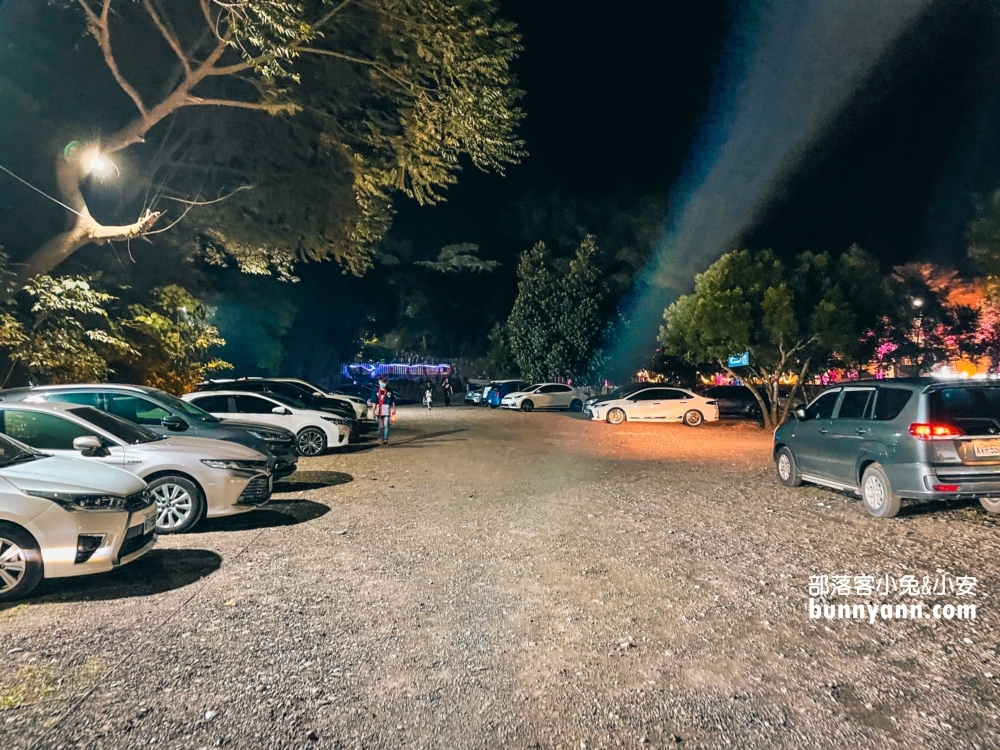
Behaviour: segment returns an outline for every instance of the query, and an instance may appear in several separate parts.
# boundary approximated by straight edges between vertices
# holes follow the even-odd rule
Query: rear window
[[[931,391],[928,395],[929,413],[930,421],[947,423],[958,427],[968,434],[996,434],[1000,429],[1000,387],[994,386],[944,388]]]
[[[912,394],[911,390],[896,388],[880,388],[877,395],[873,418],[880,421],[890,421],[898,417],[910,399]]]

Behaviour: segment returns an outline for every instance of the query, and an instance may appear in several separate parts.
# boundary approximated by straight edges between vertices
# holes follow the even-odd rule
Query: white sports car
[[[615,425],[628,421],[682,422],[689,426],[698,426],[707,421],[716,421],[720,418],[717,401],[700,396],[686,389],[671,387],[650,386],[632,391],[626,395],[614,394],[587,403],[586,410],[592,419],[605,421]]]

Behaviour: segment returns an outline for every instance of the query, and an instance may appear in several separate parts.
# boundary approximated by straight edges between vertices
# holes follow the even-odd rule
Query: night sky
[[[506,260],[523,248],[510,229],[510,204],[527,190],[557,189],[569,194],[599,195],[623,189],[669,193],[694,149],[739,5],[719,1],[654,5],[633,12],[582,12],[579,4],[505,0],[502,11],[520,25],[526,49],[517,65],[528,119],[523,131],[530,157],[502,178],[467,168],[442,207],[424,208],[402,200],[393,235],[408,238],[427,252],[450,242],[469,241],[481,244],[484,254]],[[964,228],[972,213],[973,195],[1000,187],[1000,148],[997,144],[1000,23],[995,6],[986,1],[940,0],[888,51],[827,132],[811,146],[799,169],[779,189],[741,244],[792,254],[806,249],[840,251],[855,242],[891,264],[922,258],[965,268]]]

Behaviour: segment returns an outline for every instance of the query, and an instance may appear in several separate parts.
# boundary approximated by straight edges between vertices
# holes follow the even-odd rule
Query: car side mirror
[[[180,417],[171,415],[162,418],[161,425],[171,431],[176,431],[178,432],[187,430],[189,426],[187,422]]]
[[[799,407],[794,410],[794,415],[797,420],[802,421],[806,421],[808,417],[805,407]]]
[[[104,446],[100,438],[91,435],[77,437],[73,441],[73,449],[80,451],[82,455],[89,457],[97,457],[109,455],[109,451]]]
[[[272,409],[272,413],[278,415],[286,415],[291,414],[291,411],[285,407],[281,406],[276,406]]]

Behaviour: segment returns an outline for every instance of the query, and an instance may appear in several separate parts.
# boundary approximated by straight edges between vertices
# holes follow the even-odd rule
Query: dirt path
[[[202,532],[166,539],[143,561],[109,576],[47,585],[41,598],[0,611],[0,747],[41,747],[425,748],[562,747],[1000,747],[1000,637],[998,520],[971,506],[914,508],[892,522],[869,519],[857,500],[816,488],[785,489],[772,480],[768,436],[750,426],[608,425],[587,422],[574,415],[407,408],[390,446],[307,460],[268,510],[207,524]],[[977,576],[977,619],[868,622],[808,619],[809,576],[828,574],[940,576],[941,572]]]

